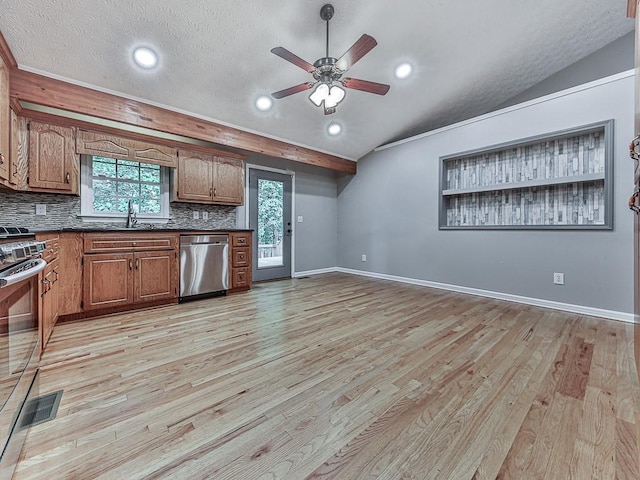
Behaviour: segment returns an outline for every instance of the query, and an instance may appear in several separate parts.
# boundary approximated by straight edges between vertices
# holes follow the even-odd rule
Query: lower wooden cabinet
[[[47,265],[43,271],[39,274],[38,303],[39,334],[40,340],[40,353],[44,350],[52,333],[59,316],[60,288],[60,276],[59,272],[60,268],[60,262],[59,258],[60,252],[59,238],[58,234],[44,234],[35,236],[38,241],[44,241],[46,245],[45,249],[42,253],[42,258],[47,261]]]
[[[251,232],[232,232],[230,235],[230,266],[230,277],[231,282],[229,292],[242,291],[250,289],[252,280],[252,236]]]
[[[146,252],[84,255],[84,276],[85,280],[84,297],[84,310],[116,307],[126,305],[177,299],[176,271],[176,256],[175,251],[163,251],[159,252]]]
[[[134,303],[158,301],[161,300],[169,300],[177,298],[177,286],[175,279],[177,276],[175,272],[176,260],[176,256],[174,251],[168,251],[164,252],[152,252],[138,253],[134,254],[134,295],[133,299]]]
[[[177,234],[160,234],[140,233],[138,234],[85,234],[84,239],[84,311],[90,310],[114,308],[130,305],[163,302],[170,303],[178,298],[178,279]]]

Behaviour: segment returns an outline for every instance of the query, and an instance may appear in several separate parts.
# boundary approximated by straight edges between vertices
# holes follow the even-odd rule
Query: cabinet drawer
[[[241,233],[243,234],[233,233],[232,236],[232,247],[249,247],[251,244],[251,233]]]
[[[246,267],[250,265],[251,252],[249,248],[232,248],[232,267]]]
[[[170,250],[176,248],[177,244],[177,236],[162,234],[158,235],[150,234],[142,234],[137,236],[125,235],[86,234],[84,240],[84,253],[91,253],[127,252],[138,251]]]
[[[40,234],[36,236],[36,240],[39,241],[45,242],[45,250],[41,253],[42,257],[45,261],[50,262],[54,259],[59,257],[60,251],[60,243],[58,234]]]
[[[238,268],[232,270],[232,288],[244,287],[250,285],[250,272],[249,268]]]

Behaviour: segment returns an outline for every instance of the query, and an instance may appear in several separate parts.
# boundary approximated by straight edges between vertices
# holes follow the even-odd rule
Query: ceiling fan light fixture
[[[320,107],[324,101],[324,107],[328,109],[336,107],[345,97],[345,90],[337,85],[330,86],[325,83],[320,83],[315,90],[309,97],[309,98],[313,104]]]
[[[147,47],[136,47],[133,52],[133,60],[136,65],[144,69],[148,70],[152,69],[156,67],[158,63],[158,57],[156,53],[151,49]]]
[[[273,104],[273,103],[270,97],[266,96],[261,96],[256,99],[255,104],[256,108],[259,110],[264,112],[270,110]]]
[[[313,104],[319,107],[321,106],[323,101],[328,97],[329,93],[329,87],[327,84],[321,83],[314,91],[309,97],[309,98]]]
[[[412,68],[411,64],[407,63],[402,63],[397,66],[395,70],[395,74],[396,78],[400,79],[404,79],[408,78],[411,74],[412,72]]]
[[[336,136],[340,134],[342,132],[342,128],[340,124],[336,122],[330,122],[327,128],[327,130],[328,134],[332,136]]]

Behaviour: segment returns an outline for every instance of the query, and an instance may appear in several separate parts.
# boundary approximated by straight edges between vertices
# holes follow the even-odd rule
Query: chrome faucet
[[[127,215],[126,228],[133,228],[137,223],[137,221],[136,214],[133,207],[133,201],[130,199],[128,203],[128,211]]]

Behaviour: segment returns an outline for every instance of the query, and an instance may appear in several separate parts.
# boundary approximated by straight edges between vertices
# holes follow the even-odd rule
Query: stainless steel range
[[[35,242],[35,235],[22,228],[0,227],[0,453],[0,478],[11,478],[20,454],[28,428],[22,424],[27,400],[38,395],[39,334],[38,329],[38,274],[46,267],[46,262],[40,256],[45,247],[43,242]]]

